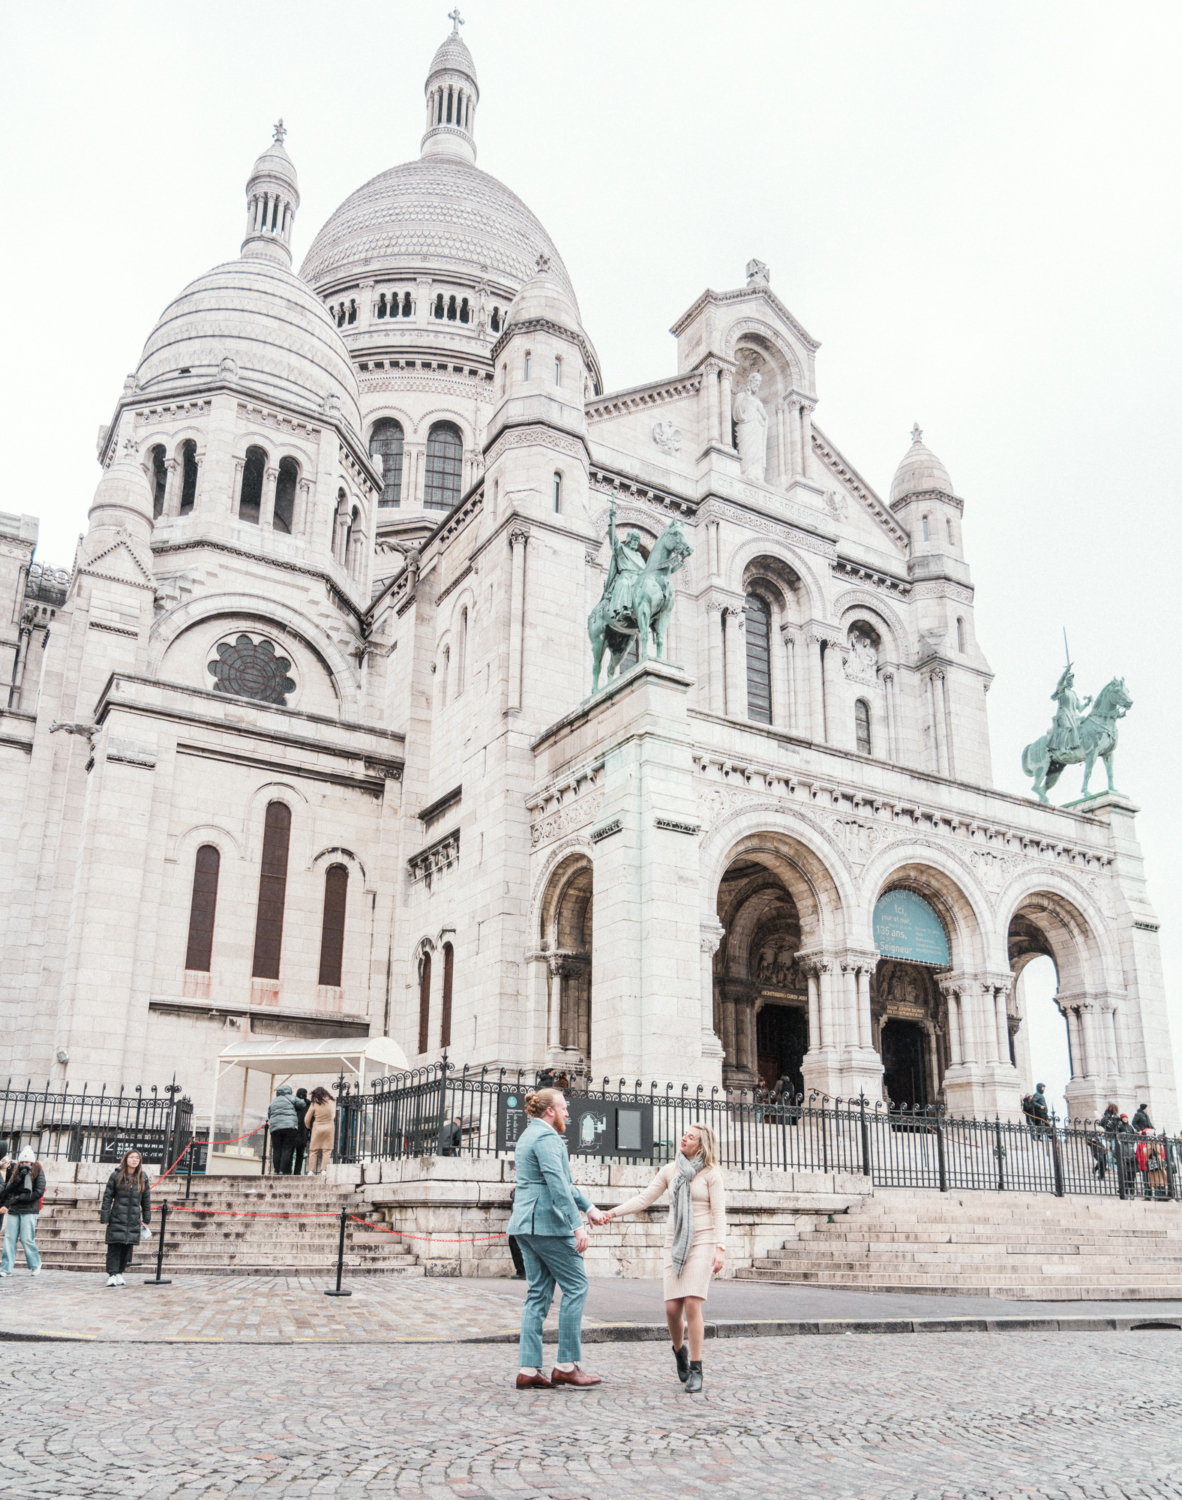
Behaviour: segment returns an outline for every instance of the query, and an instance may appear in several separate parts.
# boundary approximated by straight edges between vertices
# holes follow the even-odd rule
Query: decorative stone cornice
[[[665,381],[657,382],[606,394],[586,402],[587,422],[603,421],[638,410],[659,406],[694,395],[701,389],[702,370]]]

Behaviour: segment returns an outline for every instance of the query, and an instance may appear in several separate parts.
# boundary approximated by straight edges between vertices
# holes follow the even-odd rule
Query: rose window
[[[256,699],[286,707],[286,695],[296,690],[296,683],[289,674],[292,664],[288,658],[278,655],[272,642],[264,637],[256,641],[246,634],[240,634],[231,642],[220,642],[216,649],[218,659],[208,663],[208,671],[215,678],[214,691],[232,695]]]

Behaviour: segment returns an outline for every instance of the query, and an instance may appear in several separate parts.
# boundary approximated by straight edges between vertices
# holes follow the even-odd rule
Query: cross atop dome
[[[448,17],[453,23],[453,29],[452,36],[459,36],[459,26],[465,23],[457,7],[453,11],[448,13]]]
[[[921,443],[922,439],[922,431],[916,422],[911,430],[911,436],[913,444]]]
[[[273,140],[282,146],[287,132],[282,117],[280,118],[273,128]]]

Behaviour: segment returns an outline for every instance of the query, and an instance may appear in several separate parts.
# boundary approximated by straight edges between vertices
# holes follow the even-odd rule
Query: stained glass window
[[[214,691],[286,706],[287,695],[295,690],[296,682],[289,675],[292,665],[288,658],[278,655],[272,642],[264,637],[257,640],[241,633],[233,642],[220,642],[217,647],[217,659],[208,663],[207,670],[215,680]]]

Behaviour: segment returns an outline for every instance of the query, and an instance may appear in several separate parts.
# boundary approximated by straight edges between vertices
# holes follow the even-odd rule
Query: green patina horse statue
[[[1063,737],[1053,730],[1025,747],[1022,754],[1022,771],[1033,779],[1033,790],[1041,802],[1049,803],[1047,794],[1067,765],[1084,762],[1082,798],[1088,798],[1090,777],[1097,757],[1103,759],[1107,773],[1108,791],[1114,792],[1112,757],[1118,741],[1117,723],[1134,703],[1126,690],[1123,678],[1114,678],[1102,689],[1089,713],[1079,720],[1077,743],[1065,746],[1057,742]]]

